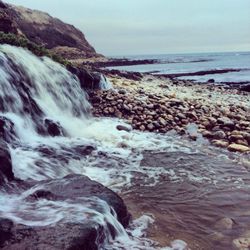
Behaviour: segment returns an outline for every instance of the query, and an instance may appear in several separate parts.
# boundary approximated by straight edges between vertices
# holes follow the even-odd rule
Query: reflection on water
[[[144,186],[136,185],[122,195],[134,214],[138,216],[142,213],[148,213],[153,214],[155,218],[155,222],[149,231],[149,236],[163,245],[168,245],[170,241],[177,238],[186,241],[191,249],[234,249],[232,241],[250,229],[250,176],[248,171],[241,165],[218,155],[213,155],[198,153],[190,154],[182,152],[161,153],[149,152],[144,152],[144,158],[141,163],[142,168],[149,167],[160,168],[164,167],[166,171],[157,185],[153,186]]]

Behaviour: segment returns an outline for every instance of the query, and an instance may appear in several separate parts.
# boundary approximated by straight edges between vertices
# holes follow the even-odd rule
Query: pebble
[[[226,218],[223,218],[216,222],[215,227],[216,229],[223,230],[229,230],[233,228],[233,224],[234,224],[233,220],[230,218],[224,217]]]
[[[133,129],[132,128],[127,126],[121,125],[117,125],[116,129],[120,131],[124,131],[129,132]]]
[[[221,140],[213,140],[212,142],[215,146],[225,148],[227,148],[229,144],[229,142]]]
[[[236,106],[224,107],[222,103],[215,104],[209,106],[205,104],[203,99],[195,100],[185,99],[181,100],[176,97],[175,93],[171,94],[161,95],[147,94],[146,90],[141,89],[136,91],[120,89],[116,91],[99,91],[90,95],[90,101],[92,102],[94,115],[99,117],[102,116],[115,117],[126,120],[133,128],[143,131],[156,132],[165,133],[173,129],[181,135],[188,135],[191,140],[196,140],[198,135],[187,133],[187,125],[192,123],[196,124],[201,134],[206,138],[212,142],[214,146],[225,148],[229,150],[238,152],[245,153],[250,151],[250,117],[248,111]]]
[[[224,139],[226,136],[225,132],[221,130],[214,132],[212,135],[213,138],[218,139]]]
[[[247,146],[242,145],[234,143],[232,145],[231,143],[228,147],[228,150],[232,151],[243,152],[249,152],[250,150],[250,148]]]

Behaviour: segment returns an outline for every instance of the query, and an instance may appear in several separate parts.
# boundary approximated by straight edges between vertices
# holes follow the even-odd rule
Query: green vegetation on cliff
[[[40,57],[42,56],[46,56],[59,63],[65,65],[63,66],[67,66],[71,64],[70,62],[57,55],[52,53],[47,49],[44,47],[40,45],[38,45],[30,41],[26,38],[22,36],[18,36],[18,35],[12,33],[8,33],[0,32],[0,44],[7,44],[19,47],[21,47],[25,48],[29,50],[34,54]]]

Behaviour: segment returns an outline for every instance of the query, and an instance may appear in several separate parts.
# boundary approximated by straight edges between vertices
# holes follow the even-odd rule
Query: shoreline
[[[104,116],[124,119],[134,129],[145,131],[160,133],[165,133],[171,130],[175,130],[179,134],[188,137],[193,140],[197,140],[200,135],[209,140],[213,145],[234,151],[244,153],[250,152],[250,93],[231,88],[225,88],[224,86],[213,84],[200,84],[185,80],[181,80],[146,74],[135,73],[128,80],[122,72],[119,76],[116,71],[111,71],[107,76],[113,85],[114,89],[106,91],[97,91],[90,93],[90,100],[93,106],[93,114],[98,117]]]
[[[166,133],[173,130],[180,134],[179,138],[199,147],[200,139],[207,139],[208,145],[207,157],[197,156],[196,160],[201,164],[198,168],[204,168],[204,176],[211,160],[216,157],[215,162],[219,161],[217,152],[224,152],[232,161],[232,155],[238,156],[234,162],[227,162],[233,169],[240,166],[249,172],[250,164],[250,93],[211,84],[201,84],[188,81],[150,75],[141,75],[141,79],[134,80],[132,76],[128,79],[120,75],[106,74],[114,88],[110,90],[100,91],[89,94],[95,116],[116,117],[126,121],[129,126],[121,126],[116,129],[127,130],[133,129],[147,132]],[[192,194],[196,192],[196,188],[190,188],[188,180],[181,183],[170,182],[165,179],[160,182],[160,186],[141,187],[139,185],[126,192],[120,194],[135,220],[148,215],[153,218],[153,223],[148,225],[145,231],[147,238],[156,243],[158,247],[169,246],[174,240],[179,239],[188,245],[185,249],[212,249],[217,243],[223,249],[229,249],[242,235],[235,230],[232,239],[225,232],[225,228],[229,229],[223,223],[227,221],[234,223],[230,216],[230,210],[226,209],[223,214],[214,215],[212,211],[220,212],[220,203],[216,204],[216,196],[217,192],[205,194],[212,197],[206,205],[207,198],[202,199],[202,204],[201,212],[194,204],[193,211],[188,199],[181,205],[174,197],[182,191],[182,187],[186,185]],[[144,153],[140,167],[155,167],[164,166],[168,171],[168,166],[175,166],[175,162],[182,158],[189,159],[184,153],[174,154],[163,152],[155,152]],[[196,212],[200,212],[199,216],[208,222],[200,224],[209,231],[204,234],[195,229],[187,222],[179,222],[171,219],[169,215],[168,199],[175,201],[169,203],[179,211],[174,213],[179,219],[185,220],[185,213],[190,215],[197,224]],[[159,191],[166,195],[160,203],[156,198]],[[188,231],[181,226],[190,226]],[[210,217],[203,211],[209,210]],[[187,215],[186,220],[191,218]],[[200,189],[204,189],[201,184]],[[188,192],[186,196],[190,198]]]

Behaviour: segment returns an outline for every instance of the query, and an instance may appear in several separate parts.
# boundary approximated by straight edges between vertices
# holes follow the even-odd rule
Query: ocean
[[[206,82],[210,79],[214,79],[215,82],[236,83],[241,83],[250,82],[250,52],[228,52],[224,53],[206,53],[184,54],[176,54],[154,55],[132,56],[121,57],[126,58],[130,60],[139,60],[152,59],[157,60],[158,63],[154,64],[149,64],[129,66],[107,67],[110,69],[114,69],[137,72],[150,72],[154,74],[178,74],[195,73],[191,75],[186,75],[178,77],[181,79],[193,80],[199,82]],[[226,70],[226,73],[216,72],[219,70]]]

